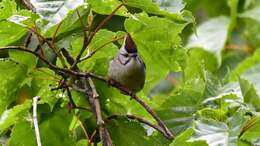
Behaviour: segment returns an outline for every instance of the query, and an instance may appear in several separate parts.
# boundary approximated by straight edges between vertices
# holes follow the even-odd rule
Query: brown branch
[[[149,106],[137,96],[135,95],[131,97],[135,100],[146,109],[147,112],[156,120],[158,124],[165,132],[168,136],[167,137],[167,138],[172,139],[174,139],[174,137],[172,133],[167,127],[164,123],[159,117],[152,109],[150,106]]]
[[[72,75],[78,77],[90,77],[103,81],[107,82],[106,81],[106,79],[100,76],[96,75],[92,73],[84,72],[84,73],[71,70],[64,68],[60,68],[48,61],[43,57],[39,54],[38,53],[28,49],[26,47],[22,46],[7,46],[5,47],[0,47],[0,50],[16,50],[26,52],[32,54],[40,59],[49,66],[49,68],[59,74],[67,74]]]
[[[92,112],[95,114],[96,118],[96,122],[99,132],[100,138],[102,142],[103,146],[113,146],[112,141],[110,137],[110,135],[104,124],[104,122],[102,118],[101,108],[99,98],[98,98],[99,96],[97,92],[94,84],[91,78],[89,77],[80,77],[79,80],[82,87],[86,96],[91,107]],[[68,50],[63,49],[62,52],[65,57],[70,64],[74,64],[74,60],[71,57],[67,51]],[[74,70],[78,71],[79,69],[77,66],[76,64]]]
[[[174,139],[174,137],[172,133],[167,127],[164,123],[159,117],[152,109],[149,105],[148,105],[142,100],[137,96],[134,94],[128,89],[121,85],[121,84],[114,81],[109,83],[114,87],[118,89],[122,92],[130,96],[131,96],[131,98],[138,102],[144,109],[145,107],[145,109],[157,122],[160,127],[164,130],[165,134],[167,134],[167,138],[170,139]]]
[[[154,124],[153,124],[150,122],[141,117],[140,117],[133,115],[128,115],[130,114],[124,115],[120,115],[114,114],[116,115],[112,115],[106,118],[105,121],[106,122],[109,120],[113,119],[117,119],[119,117],[127,117],[128,119],[137,120],[139,122],[149,126],[153,128],[169,139],[172,139],[161,129],[162,128],[158,126]]]
[[[108,131],[105,126],[105,124],[102,118],[101,112],[101,108],[100,103],[98,98],[99,96],[96,90],[94,83],[91,78],[88,78],[88,82],[90,87],[92,91],[92,96],[90,97],[88,97],[90,103],[92,103],[92,109],[95,113],[97,122],[98,132],[99,130],[99,135],[101,139],[102,143],[103,146],[113,146],[113,144]]]

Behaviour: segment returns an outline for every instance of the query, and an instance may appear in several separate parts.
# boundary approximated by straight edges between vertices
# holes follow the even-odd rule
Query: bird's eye
[[[121,54],[125,57],[128,57],[130,55],[126,54]]]

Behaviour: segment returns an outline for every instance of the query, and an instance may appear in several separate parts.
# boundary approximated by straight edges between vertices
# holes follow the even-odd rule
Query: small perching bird
[[[108,77],[110,81],[115,81],[119,83],[128,89],[134,94],[141,90],[143,87],[145,82],[146,72],[146,68],[144,63],[141,57],[138,55],[136,46],[133,40],[129,34],[127,34],[124,39],[124,42],[122,46],[115,57],[110,62],[109,66]]]

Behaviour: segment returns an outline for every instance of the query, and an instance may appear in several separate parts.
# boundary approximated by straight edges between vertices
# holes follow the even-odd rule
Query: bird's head
[[[130,35],[131,34],[127,34],[125,38],[125,50],[129,53],[136,53],[137,51],[136,45]]]

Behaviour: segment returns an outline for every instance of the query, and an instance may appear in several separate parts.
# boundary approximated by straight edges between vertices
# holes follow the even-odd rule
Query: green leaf
[[[174,141],[169,145],[172,146],[208,146],[206,142],[202,140],[200,141],[188,142],[187,140],[191,137],[194,132],[195,131],[191,128],[188,129],[176,137]]]
[[[116,0],[102,1],[104,0],[88,0],[88,2],[93,10],[94,11],[97,13],[106,15],[110,15],[113,11],[114,10],[121,4],[123,4],[120,1]],[[124,16],[127,14],[127,9],[123,6],[117,10],[115,14],[115,15],[119,15]]]
[[[23,120],[21,121],[20,121],[13,127],[12,132],[10,138],[8,142],[8,145],[17,146],[27,145],[28,146],[36,146],[36,140],[34,130],[32,128],[32,123],[31,123],[27,121]]]
[[[4,21],[0,21],[0,27],[5,29],[1,29],[0,32],[0,46],[5,46],[19,40],[20,39],[26,34],[27,31],[28,30],[19,25],[14,23],[3,20]]]
[[[31,80],[30,87],[33,89],[35,97],[36,96],[40,96],[41,99],[39,103],[44,104],[42,103],[47,103],[50,107],[51,111],[58,100],[58,98],[62,98],[65,97],[64,92],[63,94],[60,90],[52,91],[51,92],[51,88],[54,88],[58,86],[59,78],[60,77],[56,76],[54,72],[46,68],[38,68],[31,72],[30,74]]]
[[[62,146],[60,145],[68,146],[72,146],[76,145],[76,141],[74,140],[72,136],[69,132],[69,126],[72,119],[72,113],[68,113],[68,110],[63,109],[59,109],[55,111],[45,115],[43,115],[45,119],[45,120],[42,121],[39,126],[41,136],[42,144],[42,145],[46,145],[53,146],[51,145]]]
[[[28,100],[23,103],[24,104],[14,106],[13,108],[6,110],[1,114],[0,123],[0,134],[2,133],[10,127],[21,120],[26,119],[26,116],[28,116],[28,112],[32,105],[32,102],[29,100]]]
[[[17,62],[21,65],[26,66],[28,68],[27,71],[28,72],[32,71],[36,66],[37,60],[37,58],[33,55],[29,53],[21,51],[14,50],[10,50],[9,53],[10,54],[10,58]]]
[[[205,67],[205,69],[210,71],[213,72],[217,70],[218,68],[218,63],[215,57],[215,55],[203,49],[197,48],[199,49],[193,49],[189,51],[190,57],[191,58],[195,60],[204,67]]]
[[[0,61],[0,69],[1,67],[0,74],[0,78],[1,82],[0,83],[0,113],[2,113],[11,103],[15,101],[16,97],[16,92],[20,89],[23,84],[22,82],[25,80],[27,71],[27,67],[23,65],[15,63],[16,62],[10,61]]]
[[[179,62],[183,63],[185,56],[185,50],[181,46],[181,38],[178,36],[186,25],[186,24],[177,23],[164,18],[153,16],[149,17],[146,13],[141,13],[125,20],[125,27],[127,31],[132,37],[137,45],[138,50],[147,65],[147,81],[144,88],[148,89],[152,87],[161,79],[166,76],[167,73],[171,70],[176,70],[174,71],[180,70],[180,66]]]
[[[220,17],[214,18],[213,18],[201,24],[197,29],[197,36],[194,32],[194,34],[190,36],[187,46],[189,48],[202,48],[211,53],[216,57],[218,63],[218,67],[221,63],[221,52],[225,45],[227,39],[229,23],[230,23],[228,18],[223,16]]]

